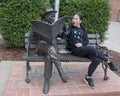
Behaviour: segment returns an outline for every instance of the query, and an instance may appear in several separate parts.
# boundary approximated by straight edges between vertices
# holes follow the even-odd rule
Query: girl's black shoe
[[[118,71],[120,69],[118,67],[111,62],[107,64],[109,65],[109,66],[112,71]]]

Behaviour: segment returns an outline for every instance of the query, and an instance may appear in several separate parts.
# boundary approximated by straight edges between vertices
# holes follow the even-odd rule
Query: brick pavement
[[[69,76],[70,80],[70,82],[66,83],[62,83],[57,72],[56,68],[53,69],[53,75],[50,81],[50,90],[48,94],[46,95],[42,93],[43,83],[44,79],[43,75],[44,69],[43,71],[44,66],[43,66],[44,64],[35,63],[31,63],[32,67],[32,71],[30,73],[31,83],[27,84],[25,82],[25,75],[26,73],[25,62],[21,62],[23,63],[22,65],[20,62],[16,62],[16,63],[13,67],[9,77],[5,91],[4,96],[114,96],[120,96],[120,77],[119,77],[114,73],[112,71],[108,70],[108,75],[110,79],[108,81],[104,81],[103,78],[103,70],[100,64],[93,76],[95,84],[95,89],[92,89],[88,88],[83,79],[87,71],[88,65],[90,64],[81,62],[79,63],[75,62],[69,63],[62,63],[62,65],[64,69]]]

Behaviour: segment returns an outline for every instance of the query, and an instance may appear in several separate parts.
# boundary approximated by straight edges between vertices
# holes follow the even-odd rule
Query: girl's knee
[[[92,61],[94,64],[99,65],[101,61],[100,59],[96,58],[95,57]]]

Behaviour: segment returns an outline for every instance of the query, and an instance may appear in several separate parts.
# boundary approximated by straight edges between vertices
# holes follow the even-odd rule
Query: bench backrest
[[[100,38],[99,34],[95,33],[97,34],[88,34],[88,38],[89,42],[88,46],[91,46],[96,47],[96,45],[100,43]],[[62,49],[66,47],[66,40],[64,39],[60,40],[58,39],[57,45],[58,49]]]
[[[32,37],[30,34],[30,32],[26,33],[25,34],[25,48],[28,48],[29,45],[29,48],[34,48],[32,49],[36,48],[37,42],[37,38]],[[100,43],[100,35],[96,33],[97,34],[88,34],[89,44],[87,45],[91,46],[95,46]],[[66,40],[64,39],[59,40],[61,39],[57,40],[57,44],[58,46],[56,47],[60,48],[58,49],[65,48],[66,44]]]
[[[88,34],[89,44],[87,45],[94,46],[95,46],[100,43],[100,35],[96,33],[97,34]]]

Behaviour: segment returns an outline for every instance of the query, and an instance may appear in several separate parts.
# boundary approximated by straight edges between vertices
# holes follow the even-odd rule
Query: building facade
[[[110,0],[111,8],[111,20],[112,22],[116,22],[120,20],[120,0]]]

